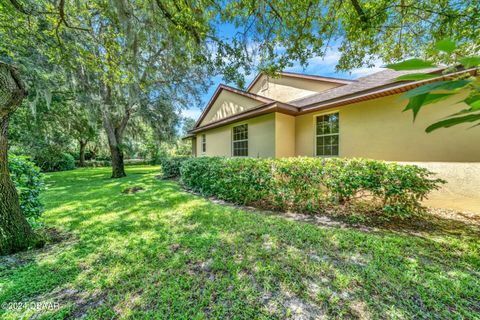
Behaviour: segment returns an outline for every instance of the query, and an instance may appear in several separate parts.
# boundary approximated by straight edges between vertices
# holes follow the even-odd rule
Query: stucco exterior
[[[317,116],[338,113],[338,157],[357,157],[417,164],[434,172],[449,182],[440,189],[432,193],[425,203],[430,206],[467,211],[480,211],[480,149],[478,145],[480,127],[471,128],[472,124],[460,125],[426,134],[425,127],[469,106],[459,102],[467,95],[455,95],[451,98],[423,107],[414,123],[412,111],[402,112],[409,101],[401,99],[402,93],[423,83],[399,85],[393,84],[384,79],[389,76],[394,80],[395,74],[383,72],[377,80],[374,74],[357,82],[330,82],[311,78],[291,77],[269,78],[260,75],[249,87],[248,92],[237,90],[223,91],[209,104],[201,121],[190,134],[195,145],[191,151],[197,156],[232,156],[232,132],[235,125],[248,124],[248,157],[272,157],[315,156]],[[323,124],[319,126],[327,136],[319,144],[325,154],[336,154],[336,125],[324,125],[337,118],[322,117]],[[206,135],[206,151],[202,152],[202,134]],[[373,83],[377,85],[375,90],[363,90]],[[317,101],[321,95],[325,99],[322,105]],[[358,83],[363,91],[355,94]],[[333,133],[327,128],[335,128]]]
[[[280,113],[275,113],[275,157],[278,158],[287,157],[291,157],[295,156],[295,117],[293,116]]]
[[[331,82],[314,80],[302,79],[286,77],[273,78],[262,75],[254,85],[250,88],[249,92],[263,96],[277,101],[286,102],[306,97],[338,86],[341,84]]]
[[[239,122],[202,132],[198,134],[196,139],[197,143],[197,156],[232,156],[232,131],[233,127],[243,124],[248,124],[248,157],[275,157],[275,113],[265,115]],[[202,152],[202,141],[201,137],[204,133],[206,137],[206,152]]]
[[[459,162],[473,162],[480,161],[480,148],[476,147],[480,133],[477,128],[469,129],[471,125],[467,124],[445,129],[441,129],[428,134],[424,132],[427,126],[466,107],[455,103],[462,99],[458,97],[449,99],[424,107],[420,112],[415,122],[412,122],[412,111],[402,112],[408,102],[400,99],[400,94],[348,105],[326,111],[310,113],[296,117],[295,130],[295,156],[315,156],[315,122],[316,116],[327,113],[339,112],[340,141],[339,152],[339,157],[362,157],[382,160],[399,161]]]
[[[427,169],[435,173],[437,177],[448,181],[441,188],[430,193],[424,203],[426,206],[441,208],[450,208],[455,210],[475,212],[480,213],[480,162],[406,162],[403,164],[413,164]]]
[[[263,102],[247,97],[240,95],[234,93],[229,91],[223,90],[216,99],[211,108],[204,118],[200,125],[204,125],[218,120],[223,119],[238,113],[248,110],[257,106],[261,105]]]

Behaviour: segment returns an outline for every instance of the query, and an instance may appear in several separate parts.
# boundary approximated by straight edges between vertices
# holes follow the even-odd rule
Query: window
[[[333,113],[331,114],[318,116],[316,119],[316,156],[338,156],[339,152],[339,113]]]
[[[244,125],[237,126],[233,128],[233,156],[248,156],[248,125],[246,124],[242,124]]]
[[[206,152],[206,136],[204,133],[202,136],[202,152]]]

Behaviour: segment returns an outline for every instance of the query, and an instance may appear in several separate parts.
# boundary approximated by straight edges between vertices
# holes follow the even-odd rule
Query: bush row
[[[167,179],[172,178],[176,178],[180,176],[180,168],[183,162],[190,158],[189,156],[174,156],[172,157],[162,157],[158,159],[158,163],[160,164],[162,171],[162,178]]]
[[[86,160],[84,164],[84,167],[110,167],[111,165],[111,161],[109,160]],[[76,166],[79,167],[79,161],[76,161]]]
[[[443,181],[434,178],[428,170],[412,165],[402,165],[366,159],[314,158],[259,159],[243,158],[199,157],[186,160],[181,164],[181,181],[187,188],[200,193],[240,204],[251,205],[286,211],[290,210],[300,212],[315,213],[331,211],[341,205],[358,205],[369,210],[381,210],[389,215],[403,218],[424,212],[420,202],[431,191],[438,188]]]
[[[21,208],[27,219],[32,226],[35,226],[37,220],[43,211],[43,207],[39,199],[40,193],[44,188],[43,174],[41,173],[39,168],[25,156],[21,156],[9,155],[9,163],[8,163],[10,174],[18,193]]]
[[[40,167],[42,171],[47,172],[61,171],[72,170],[75,168],[75,160],[73,156],[69,153],[65,152],[45,152],[37,155],[33,159],[36,164]]]

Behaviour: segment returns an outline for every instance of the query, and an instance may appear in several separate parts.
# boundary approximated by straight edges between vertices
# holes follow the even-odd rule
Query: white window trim
[[[248,126],[247,127],[247,136],[249,136],[249,133],[248,124],[246,121],[245,123],[241,123],[233,125],[231,128],[231,156],[234,157],[248,157],[249,155],[249,148],[250,150],[248,143],[249,139],[235,140],[234,139],[234,128],[237,127],[244,125]],[[247,155],[245,156],[238,156],[234,155],[234,142],[243,142],[246,141],[247,143]]]
[[[340,157],[340,130],[341,132],[340,121],[339,122],[338,123],[338,133],[329,134],[317,135],[316,127],[317,123],[317,118],[321,116],[333,114],[338,113],[339,117],[339,120],[340,120],[340,111],[338,110],[329,110],[329,111],[316,114],[314,114],[313,119],[313,153],[315,157],[321,157],[325,158]],[[334,135],[338,136],[338,154],[336,155],[318,155],[317,152],[317,138],[321,136],[323,137],[326,136],[334,136]]]
[[[205,154],[207,149],[206,142],[206,134],[202,134],[201,139],[201,150],[203,154]]]

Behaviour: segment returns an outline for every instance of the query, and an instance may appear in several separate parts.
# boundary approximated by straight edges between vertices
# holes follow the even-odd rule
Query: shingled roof
[[[419,73],[419,70],[401,71],[396,71],[389,69],[385,69],[385,70],[363,77],[358,78],[357,80],[348,84],[330,89],[323,92],[289,102],[289,104],[299,107],[305,107],[310,105],[328,101],[341,97],[344,98],[352,94],[355,94],[361,92],[366,92],[369,90],[376,90],[380,87],[385,87],[389,85],[397,85],[400,83],[394,79],[406,74]],[[431,68],[422,70],[422,73],[440,73],[443,68]]]
[[[273,112],[278,112],[293,115],[299,115],[311,112],[378,98],[401,93],[431,82],[444,80],[454,76],[466,73],[477,74],[478,68],[462,69],[453,73],[441,74],[445,68],[440,67],[429,69],[405,71],[396,71],[388,69],[360,78],[348,84],[330,89],[307,97],[284,103],[257,95],[250,96],[258,100],[265,99],[264,104],[226,118],[218,120],[203,126],[199,126],[200,122],[207,110],[205,110],[194,129],[188,132],[194,133],[220,126],[240,120],[254,117],[260,115]],[[420,73],[418,72],[436,75],[434,78],[416,81],[395,81],[400,76],[408,74]],[[253,94],[226,86],[221,86],[225,89],[243,95],[253,95]]]

